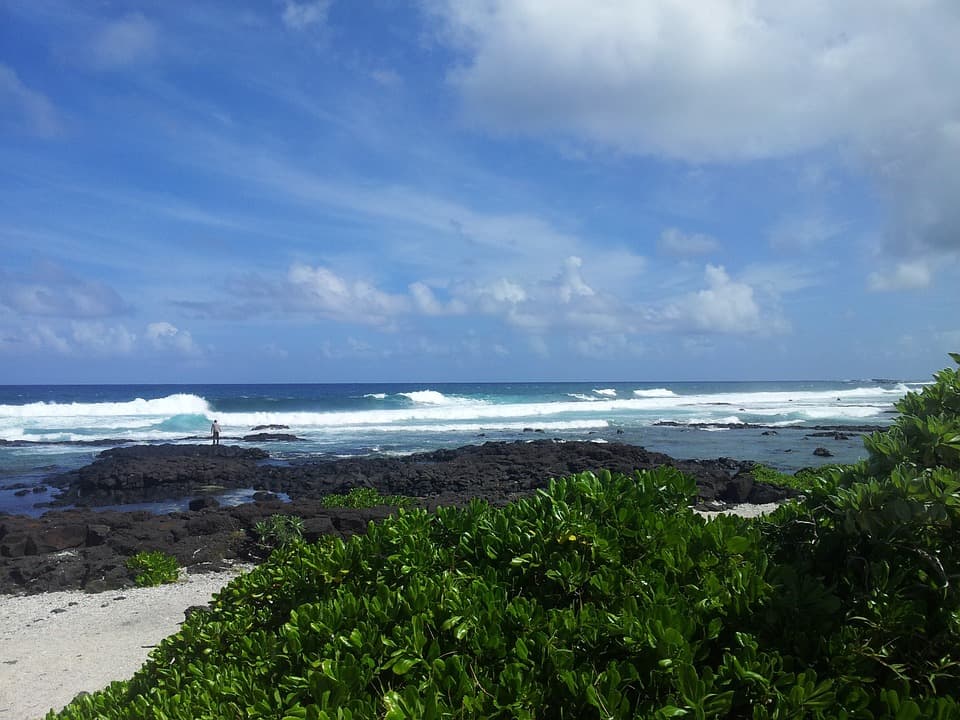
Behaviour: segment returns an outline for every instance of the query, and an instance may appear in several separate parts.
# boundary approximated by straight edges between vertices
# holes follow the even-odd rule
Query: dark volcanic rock
[[[832,457],[833,453],[827,449],[822,447],[817,447],[813,452],[814,455],[822,457]]]
[[[836,440],[846,440],[850,437],[848,434],[837,431],[824,431],[807,434],[805,437],[831,437]]]
[[[259,448],[241,448],[230,446],[196,445],[157,445],[116,448],[102,452],[92,464],[52,479],[50,483],[66,490],[50,504],[57,506],[71,505],[86,506],[122,504],[157,501],[196,494],[210,487],[248,487],[256,477],[258,462],[269,455]]]
[[[261,442],[284,441],[300,441],[303,439],[293,434],[285,433],[268,433],[262,432],[244,436],[240,439],[245,442]]]
[[[251,432],[254,432],[266,430],[288,430],[289,426],[282,424],[269,424],[267,425],[258,425],[251,428]]]
[[[197,511],[207,509],[215,509],[220,506],[220,502],[215,497],[209,496],[202,496],[191,500],[188,504],[189,511]]]
[[[132,585],[132,574],[124,565],[129,557],[142,550],[161,550],[175,556],[183,567],[205,569],[220,567],[225,559],[248,557],[255,543],[254,524],[278,513],[301,516],[308,540],[329,534],[345,537],[365,532],[370,522],[378,521],[395,511],[389,506],[361,509],[323,508],[321,497],[359,487],[375,488],[382,493],[412,497],[429,511],[441,505],[461,505],[479,497],[495,505],[502,505],[548,485],[550,479],[588,470],[606,469],[627,473],[669,464],[696,478],[699,502],[770,502],[793,493],[756,482],[750,474],[753,463],[721,458],[714,460],[679,460],[635,446],[616,443],[562,442],[540,439],[530,442],[495,442],[398,458],[322,460],[280,466],[259,463],[267,455],[261,449],[203,445],[142,446],[106,451],[91,465],[56,479],[68,502],[98,504],[147,501],[151,499],[198,496],[194,511],[157,515],[146,512],[96,512],[83,508],[50,512],[39,518],[0,515],[0,593],[44,591],[75,588],[97,591]],[[258,501],[234,507],[214,507],[206,501],[212,487],[256,488]],[[286,504],[275,497],[281,491],[292,500]]]

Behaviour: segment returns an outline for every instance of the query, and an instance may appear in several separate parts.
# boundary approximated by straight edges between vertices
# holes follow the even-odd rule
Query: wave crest
[[[419,405],[442,406],[461,406],[482,404],[482,401],[444,395],[443,393],[433,390],[421,390],[415,391],[398,393],[399,396],[405,397],[413,403]]]
[[[0,417],[39,418],[46,417],[74,418],[79,416],[94,417],[119,417],[142,416],[147,417],[185,415],[200,415],[209,416],[212,411],[207,401],[202,397],[191,394],[180,393],[148,400],[140,398],[124,402],[80,403],[37,402],[24,405],[0,405]]]
[[[632,394],[636,397],[647,398],[662,398],[677,397],[676,393],[666,388],[658,388],[654,389],[642,389],[634,390]]]

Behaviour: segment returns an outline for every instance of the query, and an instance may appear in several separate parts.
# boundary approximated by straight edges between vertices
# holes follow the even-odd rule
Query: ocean
[[[32,507],[45,497],[16,491],[41,484],[51,475],[86,465],[105,447],[124,444],[209,442],[210,423],[219,420],[224,444],[243,443],[242,438],[255,432],[283,432],[298,436],[298,441],[255,442],[278,461],[295,462],[316,458],[398,455],[492,441],[519,441],[546,438],[630,443],[679,458],[704,459],[722,457],[759,461],[786,472],[830,462],[853,462],[866,456],[860,435],[836,438],[810,435],[819,427],[888,426],[895,417],[893,403],[924,383],[878,379],[823,382],[608,382],[590,383],[86,385],[0,386],[0,512],[38,512]],[[817,446],[830,450],[832,458],[813,455]],[[284,430],[253,431],[256,426],[287,426]]]

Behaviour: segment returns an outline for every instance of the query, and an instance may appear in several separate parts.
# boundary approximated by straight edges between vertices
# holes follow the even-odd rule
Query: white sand
[[[152,588],[139,588],[93,594],[71,591],[16,597],[0,597],[0,720],[32,720],[43,717],[51,708],[59,710],[82,691],[90,692],[104,688],[113,681],[128,679],[141,667],[153,646],[178,631],[186,608],[207,603],[212,595],[239,573],[240,567],[230,571],[188,576],[176,583]]]
[[[748,518],[754,518],[771,513],[783,503],[779,502],[774,503],[758,504],[743,503],[724,510],[712,511],[694,510],[699,514],[707,518],[711,518],[723,514],[734,514]]]

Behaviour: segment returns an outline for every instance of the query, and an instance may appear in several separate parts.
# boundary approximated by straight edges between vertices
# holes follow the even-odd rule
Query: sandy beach
[[[153,646],[178,630],[187,607],[207,603],[214,594],[240,572],[241,567],[229,571],[186,576],[176,583],[150,588],[139,588],[93,594],[75,591],[0,598],[0,717],[4,720],[32,720],[43,717],[51,708],[59,710],[82,691],[91,692],[105,687],[115,680],[127,679],[143,664]]]

